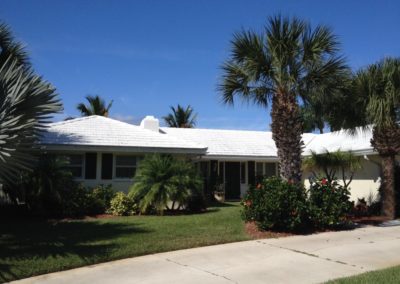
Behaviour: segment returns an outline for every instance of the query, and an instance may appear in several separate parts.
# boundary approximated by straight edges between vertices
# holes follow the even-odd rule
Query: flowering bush
[[[273,230],[294,231],[302,229],[309,225],[309,220],[307,212],[307,201],[305,189],[300,185],[288,182],[276,177],[265,179],[255,186],[250,188],[242,202],[243,208],[242,215],[245,221],[255,221],[259,228],[265,230]]]
[[[352,204],[349,200],[350,192],[335,180],[331,182],[324,178],[323,179],[315,181],[311,184],[309,192],[309,202],[311,218],[315,227],[320,228],[325,228],[338,225],[345,220],[346,216],[352,210]]]
[[[330,182],[325,178],[315,181],[311,186],[308,193],[303,186],[296,184],[291,181],[285,181],[276,177],[272,177],[264,180],[256,185],[250,188],[242,201],[243,210],[241,215],[245,221],[255,221],[259,229],[266,230],[295,231],[315,228],[322,229],[338,225],[345,220],[346,216],[352,208],[352,204],[349,200],[349,191],[335,181]]]

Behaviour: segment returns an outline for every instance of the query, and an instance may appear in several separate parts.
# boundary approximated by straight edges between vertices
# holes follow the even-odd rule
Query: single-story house
[[[258,176],[270,176],[278,174],[277,161],[277,153],[271,132],[263,131],[245,131],[237,130],[170,128],[166,127],[160,127],[157,119],[151,116],[144,118],[139,126],[100,116],[88,116],[49,124],[40,142],[41,149],[46,152],[69,156],[71,171],[76,179],[87,186],[94,186],[98,184],[111,184],[117,190],[127,191],[132,182],[138,164],[145,154],[152,153],[167,153],[190,158],[197,164],[204,178],[206,186],[213,187],[217,182],[225,184],[225,197],[231,199],[238,199],[245,193],[249,185],[254,183]],[[343,132],[337,132],[322,134],[303,134],[304,148],[303,155],[308,155],[311,150],[318,152],[339,150],[350,151],[362,157],[363,169],[356,173],[351,186],[353,199],[360,197],[366,197],[371,193],[376,194],[380,184],[380,164],[379,157],[370,144],[371,132],[359,132],[356,136],[350,136]],[[305,173],[303,178],[307,179],[309,174]]]

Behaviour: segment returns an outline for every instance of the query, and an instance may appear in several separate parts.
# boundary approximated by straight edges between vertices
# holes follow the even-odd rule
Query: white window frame
[[[80,165],[76,164],[72,165],[68,163],[67,168],[81,167],[81,175],[78,177],[72,177],[76,180],[84,180],[85,174],[85,154],[69,153],[68,153],[64,155],[66,158],[69,158],[69,156],[81,156],[82,158],[82,164]]]
[[[117,167],[120,168],[135,168],[135,173],[138,167],[139,157],[135,155],[119,154],[114,154],[113,157],[113,179],[116,180],[133,180],[134,177],[117,177],[116,175]],[[119,157],[122,156],[126,157],[126,156],[135,158],[135,165],[133,166],[124,165],[122,166],[117,166],[117,157]]]

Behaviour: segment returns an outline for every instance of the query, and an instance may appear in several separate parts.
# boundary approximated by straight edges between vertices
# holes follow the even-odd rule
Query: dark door
[[[240,197],[240,162],[225,162],[225,198],[228,199],[239,199]]]

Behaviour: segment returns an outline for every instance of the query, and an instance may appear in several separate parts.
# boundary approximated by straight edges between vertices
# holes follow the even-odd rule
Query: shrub
[[[63,192],[62,195],[62,208],[63,216],[70,217],[81,217],[81,216],[97,214],[101,213],[98,208],[101,208],[102,205],[100,200],[96,199],[91,193],[92,192],[83,186],[84,185],[79,184],[75,186],[75,187]]]
[[[260,183],[250,188],[242,202],[244,209],[241,214],[246,221],[255,221],[259,228],[265,230],[273,230],[294,231],[302,229],[307,226],[309,221],[307,211],[307,202],[305,189],[301,185],[289,183],[277,177],[273,177],[265,179]]]
[[[110,203],[109,213],[110,213],[117,216],[127,216],[136,214],[138,208],[133,199],[126,195],[125,193],[121,192],[117,192],[113,198]]]
[[[111,185],[103,186],[105,185],[100,185],[92,189],[91,193],[92,197],[96,200],[97,208],[93,208],[93,211],[97,214],[101,214],[106,212],[110,207],[111,200],[113,199],[116,193],[115,192]]]
[[[331,182],[324,178],[311,184],[309,192],[310,212],[313,223],[317,228],[326,228],[338,225],[344,221],[347,215],[352,210],[352,204],[349,200],[350,193],[345,187],[341,185],[335,180]]]
[[[154,154],[145,157],[140,164],[135,177],[135,184],[131,187],[130,196],[139,202],[139,207],[142,212],[146,212],[151,208],[155,208],[160,215],[165,209],[172,210],[178,210],[187,207],[189,200],[196,195],[198,200],[203,197],[201,192],[202,188],[202,181],[192,164],[188,161],[180,160],[169,155]]]

